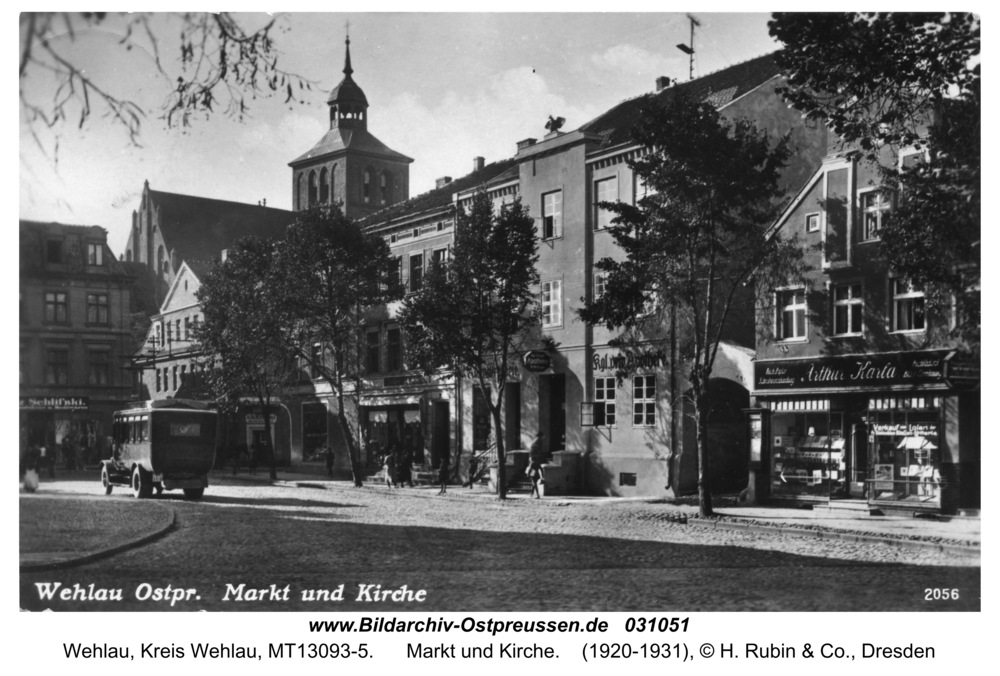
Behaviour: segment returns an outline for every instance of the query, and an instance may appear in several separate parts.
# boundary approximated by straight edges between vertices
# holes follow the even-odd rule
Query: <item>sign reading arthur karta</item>
[[[943,384],[943,366],[947,351],[915,352],[843,356],[813,359],[762,361],[755,362],[755,391],[813,390],[818,389],[879,389],[887,386]]]

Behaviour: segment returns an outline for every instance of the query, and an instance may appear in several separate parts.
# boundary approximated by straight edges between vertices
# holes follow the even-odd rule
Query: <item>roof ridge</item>
[[[271,211],[293,213],[292,211],[275,207],[232,200],[179,193],[150,189],[149,191],[151,195],[163,195],[188,199],[202,200],[226,204],[230,204],[252,208],[266,209]]]

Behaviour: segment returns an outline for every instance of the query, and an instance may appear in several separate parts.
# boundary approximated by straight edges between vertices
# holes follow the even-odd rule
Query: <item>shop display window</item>
[[[940,397],[910,396],[906,397],[874,397],[869,400],[868,424],[869,444],[873,450],[869,480],[869,498],[881,501],[899,501],[936,504],[940,502],[941,479],[939,441]]]
[[[831,411],[829,399],[803,399],[777,402],[772,406],[771,431],[773,436],[771,454],[771,485],[773,495],[828,497],[833,494],[843,492],[845,483],[845,462],[844,413]]]

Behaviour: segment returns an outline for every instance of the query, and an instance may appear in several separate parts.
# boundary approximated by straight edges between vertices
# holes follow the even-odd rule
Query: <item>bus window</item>
[[[139,418],[140,441],[148,441],[148,416],[143,416]]]

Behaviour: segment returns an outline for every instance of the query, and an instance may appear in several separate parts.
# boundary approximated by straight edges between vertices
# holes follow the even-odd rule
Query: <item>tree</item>
[[[508,362],[531,339],[530,330],[537,325],[536,295],[539,279],[535,266],[538,260],[536,227],[532,218],[519,200],[503,204],[496,210],[485,190],[477,190],[467,210],[459,206],[456,219],[455,238],[452,260],[446,265],[432,268],[424,278],[422,288],[404,302],[400,318],[407,340],[407,357],[429,372],[443,367],[472,380],[482,392],[491,414],[496,435],[499,499],[506,498],[505,451],[503,437],[500,433],[504,392],[508,377]]]
[[[748,282],[753,275],[753,290],[763,298],[776,282],[799,275],[800,254],[794,242],[766,236],[767,229],[777,215],[781,195],[777,181],[789,154],[786,137],[774,141],[747,121],[725,122],[713,105],[692,101],[680,93],[662,105],[650,101],[631,134],[646,152],[629,164],[650,193],[635,206],[620,202],[600,204],[616,214],[610,231],[625,257],[621,259],[604,258],[594,265],[607,276],[603,295],[586,303],[578,313],[583,320],[619,331],[615,345],[675,340],[680,362],[677,369],[686,375],[697,437],[699,505],[702,516],[712,514],[710,471],[707,433],[709,377],[721,342],[736,318],[752,316],[754,302]]]
[[[266,439],[272,440],[271,411],[275,397],[288,386],[296,372],[297,362],[295,353],[286,347],[289,321],[286,308],[275,290],[282,271],[276,266],[275,242],[255,237],[244,237],[236,242],[225,262],[215,266],[196,294],[201,305],[203,321],[195,326],[195,337],[204,356],[206,383],[221,404],[236,406],[243,396],[253,396],[261,408],[264,420]],[[274,449],[269,447],[270,479],[277,479]]]
[[[928,304],[957,304],[960,320],[955,334],[975,353],[979,345],[979,287],[981,208],[981,101],[980,20],[975,14],[856,13],[800,14],[775,13],[769,25],[771,35],[786,45],[777,58],[789,79],[782,91],[786,99],[809,117],[824,121],[849,144],[855,145],[854,156],[880,165],[884,185],[897,194],[897,210],[881,232],[881,252],[893,269],[926,288]],[[928,161],[902,167],[897,158],[899,151],[912,146],[925,149]]]
[[[307,80],[278,68],[278,55],[273,36],[280,28],[281,17],[273,16],[255,30],[247,29],[229,13],[187,13],[172,15],[141,13],[115,15],[104,13],[47,13],[25,12],[20,15],[19,92],[22,117],[35,141],[45,150],[39,131],[45,128],[56,132],[56,148],[59,128],[67,121],[82,129],[96,111],[126,130],[132,143],[138,144],[140,128],[147,111],[127,94],[116,92],[114,81],[97,82],[72,49],[79,36],[96,29],[119,35],[120,58],[125,59],[134,48],[151,54],[157,70],[172,89],[159,114],[169,124],[189,125],[196,114],[224,113],[241,121],[248,112],[248,100],[278,94],[293,102],[299,89],[312,87]],[[161,60],[159,30],[170,20],[179,24],[178,61]]]
[[[389,253],[389,246],[382,237],[365,233],[356,222],[346,217],[338,206],[314,208],[301,214],[299,218],[288,230],[279,248],[279,263],[282,274],[279,293],[289,314],[288,348],[296,351],[299,357],[331,384],[337,396],[338,419],[348,447],[355,486],[362,486],[362,479],[357,440],[345,407],[347,385],[353,385],[351,392],[355,412],[359,409],[364,375],[363,347],[366,327],[379,311],[385,312],[385,306],[400,299],[403,294],[395,264]],[[317,352],[310,348],[318,344],[324,348]]]

